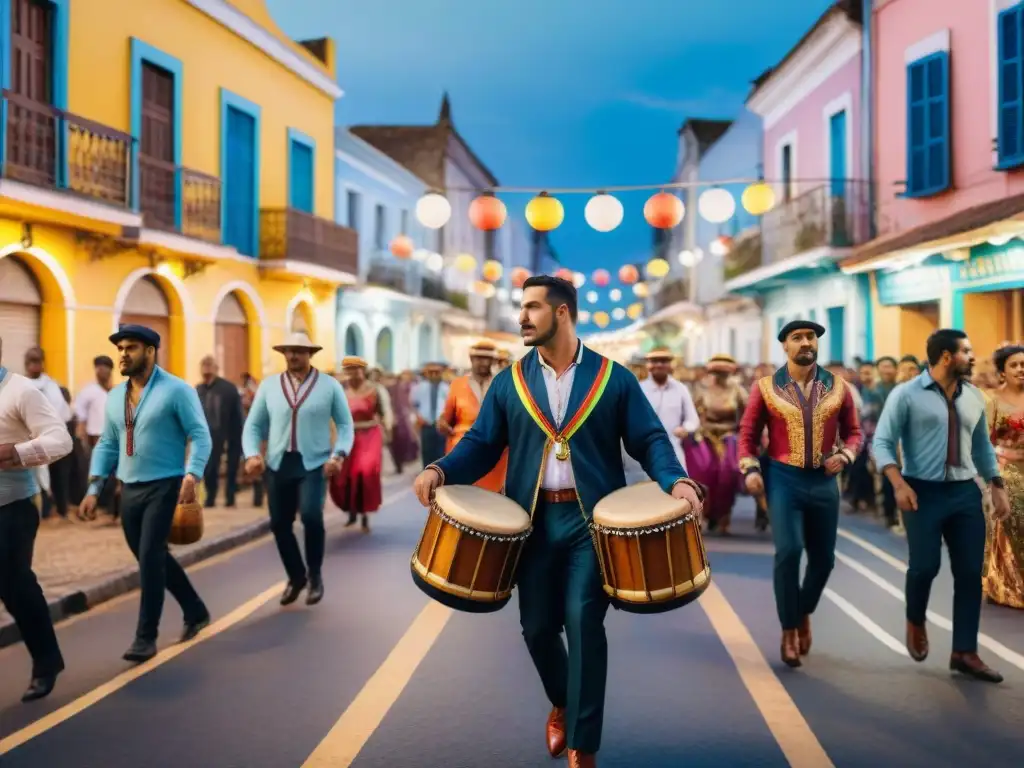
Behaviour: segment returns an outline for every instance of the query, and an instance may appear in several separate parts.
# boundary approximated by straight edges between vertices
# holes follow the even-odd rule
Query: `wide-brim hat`
[[[715,354],[706,362],[706,369],[711,372],[720,372],[731,373],[737,371],[738,364],[732,356],[725,354]]]
[[[287,337],[284,342],[273,347],[274,351],[283,353],[289,349],[306,349],[312,354],[322,350],[322,346],[318,346],[312,342],[306,333],[302,332],[293,332]]]
[[[645,356],[646,361],[674,360],[676,357],[675,353],[669,349],[664,347],[660,347],[648,352]]]
[[[139,341],[149,346],[159,349],[161,342],[161,337],[157,332],[145,326],[138,324],[120,324],[117,332],[116,332],[109,337],[109,341],[115,345],[124,340],[129,339]]]
[[[368,367],[368,362],[364,359],[358,356],[345,356],[342,360],[340,366],[342,369],[349,368],[362,368],[364,369]]]
[[[494,342],[487,339],[483,339],[478,341],[469,348],[469,357],[474,357],[496,359],[498,355],[497,345]]]
[[[509,350],[500,347],[497,351],[497,358],[501,361],[506,361],[511,359],[511,354]]]
[[[780,330],[777,337],[779,342],[784,342],[788,337],[792,333],[799,330],[810,330],[814,332],[815,336],[819,338],[824,335],[826,331],[825,327],[813,321],[807,320],[801,320],[797,319],[785,324]]]

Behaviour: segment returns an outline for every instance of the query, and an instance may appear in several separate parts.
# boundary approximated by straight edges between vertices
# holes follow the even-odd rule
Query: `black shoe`
[[[142,640],[137,638],[123,655],[123,660],[136,663],[145,663],[157,655],[157,647],[155,642]]]
[[[180,640],[181,643],[189,642],[197,637],[203,629],[209,626],[211,620],[208,613],[204,618],[194,622],[186,622]]]
[[[302,591],[306,586],[306,581],[297,583],[289,582],[285,588],[285,589],[280,600],[280,605],[285,606],[292,604],[297,600]]]
[[[50,694],[54,689],[57,677],[55,674],[46,676],[34,677],[31,681],[27,689],[21,698],[21,702],[30,702],[44,698]]]
[[[323,599],[324,593],[324,587],[322,577],[311,577],[306,600],[306,604],[310,606],[318,604]]]
[[[357,520],[357,515],[350,513],[348,521],[345,523],[345,527],[350,527],[356,524]]]
[[[983,662],[976,653],[951,653],[949,669],[981,681],[997,684],[1003,682],[1003,676]]]

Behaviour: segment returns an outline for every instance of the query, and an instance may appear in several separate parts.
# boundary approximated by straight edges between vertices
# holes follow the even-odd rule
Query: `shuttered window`
[[[949,52],[943,51],[928,55],[907,66],[907,175],[906,196],[911,197],[924,197],[937,194],[951,187],[950,104]]]
[[[997,20],[998,68],[998,168],[1014,168],[1024,164],[1024,56],[1021,48],[1024,35],[1024,4],[1019,4],[1000,13]]]

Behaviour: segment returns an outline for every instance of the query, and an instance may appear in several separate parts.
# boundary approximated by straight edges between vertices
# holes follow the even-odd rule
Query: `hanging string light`
[[[626,312],[622,307],[617,307],[612,310],[611,317],[617,321],[624,319],[626,316]]]
[[[405,260],[409,258],[415,253],[415,246],[412,240],[407,236],[403,235],[399,235],[392,239],[389,248],[390,252],[397,258]]]
[[[532,199],[526,206],[525,215],[527,222],[535,231],[550,231],[559,227],[564,219],[564,209],[560,201],[545,192],[541,192],[538,196]]]
[[[516,266],[511,272],[510,276],[513,287],[517,288],[521,288],[523,284],[530,276],[530,271],[524,267],[520,266]]]
[[[620,289],[616,288],[609,291],[609,298],[612,302],[616,302],[620,301],[622,297],[622,293]]]
[[[599,300],[599,296],[597,291],[590,290],[586,295],[586,300],[591,304],[595,303]]]
[[[432,192],[425,195],[418,200],[415,209],[417,220],[425,227],[436,230],[442,228],[451,219],[452,209],[450,203],[443,195]]]
[[[589,323],[591,319],[591,315],[589,311],[585,310],[580,310],[578,313],[578,318],[580,323],[585,324]]]
[[[644,282],[637,282],[632,287],[634,295],[639,298],[647,298],[649,295],[649,289],[648,285]]]
[[[735,213],[735,202],[728,190],[719,187],[708,189],[702,192],[698,200],[698,211],[705,220],[713,224],[721,224],[730,219]]]
[[[457,270],[464,273],[470,273],[474,271],[478,262],[475,257],[468,253],[464,253],[457,256],[454,261],[454,265]]]
[[[748,186],[741,195],[741,203],[745,210],[752,215],[761,216],[773,208],[775,204],[775,196],[773,188],[762,180]]]
[[[468,216],[471,223],[475,227],[484,231],[493,231],[501,228],[507,218],[507,210],[505,204],[492,193],[488,192],[474,199],[469,207]]]
[[[571,282],[573,281],[574,277],[572,270],[563,267],[559,269],[555,272],[555,277]]]
[[[444,260],[441,254],[434,252],[428,255],[424,262],[427,269],[433,272],[441,272],[444,266]]]
[[[618,276],[621,283],[628,285],[635,284],[639,279],[639,272],[635,266],[631,264],[626,264],[619,269]]]
[[[582,288],[586,283],[586,276],[582,273],[577,271],[573,273],[573,277],[572,281],[575,287],[578,289]]]
[[[500,261],[492,260],[494,259],[485,261],[485,262],[482,268],[482,276],[485,280],[493,283],[501,279],[503,272],[503,266]]]
[[[656,258],[648,262],[646,269],[647,275],[649,278],[660,279],[666,276],[670,270],[670,266],[666,260],[660,258]]]
[[[632,304],[627,308],[626,313],[629,318],[633,320],[639,319],[642,315],[644,310],[644,305],[639,302]]]
[[[616,229],[622,222],[624,215],[624,209],[622,203],[616,198],[600,190],[596,195],[590,198],[585,207],[584,214],[585,219],[590,226],[597,231],[605,233]]]
[[[599,269],[594,271],[591,278],[594,284],[599,287],[606,287],[610,281],[610,275],[606,269]]]
[[[680,198],[670,193],[663,191],[650,197],[644,207],[644,216],[648,223],[653,227],[660,229],[672,229],[680,223],[685,213],[685,208]]]
[[[606,312],[600,311],[593,314],[592,319],[594,324],[601,328],[608,326],[610,320],[609,316]]]
[[[733,240],[729,236],[722,235],[714,239],[709,247],[709,250],[713,256],[722,257],[729,253],[731,249]]]

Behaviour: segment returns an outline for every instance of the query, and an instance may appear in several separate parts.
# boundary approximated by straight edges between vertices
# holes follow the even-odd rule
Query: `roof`
[[[690,128],[698,142],[699,150],[702,153],[720,139],[732,125],[732,120],[726,120],[699,118],[690,118],[685,121],[679,130],[679,134]]]

